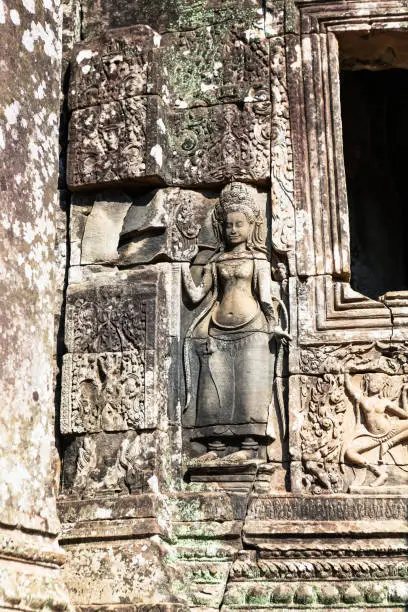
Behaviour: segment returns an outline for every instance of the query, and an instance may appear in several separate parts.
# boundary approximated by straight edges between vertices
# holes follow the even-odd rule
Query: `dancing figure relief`
[[[344,378],[346,391],[355,404],[356,418],[356,425],[351,435],[344,441],[342,454],[345,462],[358,468],[365,468],[374,474],[375,480],[369,485],[374,488],[382,485],[388,480],[390,465],[398,465],[402,469],[401,460],[395,455],[396,447],[408,444],[408,384],[404,383],[400,389],[399,398],[393,399],[387,396],[388,383],[386,375],[379,373],[367,373],[363,375],[362,384],[360,388],[356,386],[349,372],[346,372]]]

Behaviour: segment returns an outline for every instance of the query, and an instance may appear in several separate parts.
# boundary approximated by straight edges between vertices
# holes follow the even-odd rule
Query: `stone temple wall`
[[[408,605],[406,541],[408,501],[407,293],[391,291],[376,301],[352,290],[348,206],[343,154],[339,71],[346,53],[349,65],[363,57],[367,68],[379,67],[370,42],[377,33],[397,34],[408,26],[406,2],[213,0],[133,1],[85,0],[67,9],[69,73],[66,182],[71,193],[68,277],[60,418],[63,471],[59,508],[62,525],[61,543],[68,555],[63,576],[78,610],[215,610],[372,608],[388,610]]]
[[[54,309],[54,286],[36,284],[31,312],[60,311],[57,394],[58,446],[63,460],[57,512],[61,523],[59,542],[66,555],[62,573],[72,604],[78,611],[297,610],[392,610],[408,606],[407,514],[408,504],[408,290],[393,287],[377,300],[357,292],[351,287],[352,256],[341,113],[341,70],[408,68],[404,39],[408,26],[408,6],[404,0],[68,0],[63,5],[61,172],[62,211],[68,211],[66,271],[63,231],[59,237],[59,291]],[[14,340],[8,352],[19,356],[8,367],[30,383],[24,368],[31,363],[51,321],[36,318],[22,348]],[[24,403],[30,424],[16,446],[31,480],[36,426],[47,408],[29,407],[27,394],[12,411],[17,424],[27,418],[18,412]],[[29,495],[36,518],[42,513],[44,492],[52,489],[45,477]],[[12,201],[27,197],[16,177]],[[47,334],[46,369],[50,370],[52,343]],[[25,275],[25,250],[15,274]],[[35,181],[29,174],[23,180],[38,195]],[[14,123],[7,128],[8,148],[13,138]],[[22,302],[10,296],[10,303],[18,312]],[[10,29],[18,18],[6,10]],[[7,331],[14,311],[5,309]],[[40,201],[55,195],[55,183]],[[37,25],[32,34],[36,42],[42,35]],[[55,544],[56,526],[47,535]],[[40,49],[47,55],[48,37]],[[56,66],[53,87],[59,89]]]

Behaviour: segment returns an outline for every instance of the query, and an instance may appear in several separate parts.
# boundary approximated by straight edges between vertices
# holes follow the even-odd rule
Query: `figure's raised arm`
[[[192,277],[190,270],[190,263],[184,262],[181,269],[182,271],[183,284],[188,296],[193,304],[196,304],[203,300],[205,296],[209,293],[213,285],[213,276],[211,264],[206,264],[203,268],[202,277],[200,283],[197,285]]]
[[[352,397],[357,401],[360,402],[363,398],[363,396],[361,392],[356,389],[352,382],[352,379],[349,372],[345,372],[344,376],[345,386],[345,387],[347,391],[350,395]]]
[[[402,419],[408,419],[408,412],[395,405],[395,403],[390,401],[391,402],[388,402],[385,408],[386,411]]]
[[[408,384],[404,384],[402,388],[402,406],[404,411],[408,414]]]

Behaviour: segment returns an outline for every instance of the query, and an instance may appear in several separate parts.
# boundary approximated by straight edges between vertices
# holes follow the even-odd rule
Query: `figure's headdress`
[[[213,227],[217,238],[221,242],[223,238],[223,227],[227,214],[235,212],[240,212],[244,214],[250,224],[254,224],[251,240],[247,246],[259,248],[265,250],[263,231],[264,227],[264,217],[245,184],[237,182],[232,182],[222,190],[218,204],[215,207],[213,213]]]

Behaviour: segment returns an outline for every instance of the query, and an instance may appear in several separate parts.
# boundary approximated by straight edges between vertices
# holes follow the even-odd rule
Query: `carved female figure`
[[[377,477],[370,486],[381,486],[386,480],[388,475],[386,470],[381,470],[376,466],[370,465],[363,453],[379,447],[379,464],[383,463],[384,457],[394,446],[408,441],[408,405],[407,396],[408,388],[405,384],[402,389],[402,409],[383,394],[386,381],[382,374],[374,373],[365,374],[363,379],[364,387],[364,393],[356,389],[352,382],[350,374],[345,373],[345,387],[349,394],[356,402],[357,415],[363,417],[363,423],[358,423],[351,441],[344,448],[344,459],[354,465],[367,468]]]
[[[239,183],[233,183],[222,190],[219,202],[213,213],[213,227],[220,246],[203,268],[201,280],[197,285],[191,275],[189,264],[184,264],[182,270],[184,286],[192,302],[196,305],[211,293],[211,298],[204,310],[194,322],[187,334],[187,348],[189,338],[201,339],[200,369],[198,383],[195,437],[205,440],[210,452],[205,458],[215,458],[225,450],[226,442],[231,442],[231,438],[239,439],[241,448],[252,453],[257,449],[261,439],[275,439],[274,431],[267,431],[269,409],[271,402],[274,367],[274,336],[279,335],[288,335],[278,328],[271,296],[271,270],[262,243],[263,217],[245,186]],[[189,362],[186,354],[186,377],[189,385]],[[190,400],[188,392],[187,407]]]

